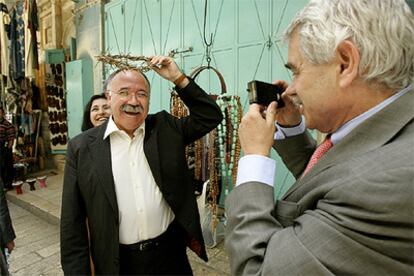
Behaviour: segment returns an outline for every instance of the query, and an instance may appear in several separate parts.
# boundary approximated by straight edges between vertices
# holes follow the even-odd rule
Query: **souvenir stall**
[[[5,111],[7,119],[14,125],[16,132],[16,139],[14,143],[13,156],[14,180],[19,181],[23,180],[28,172],[33,172],[38,170],[43,165],[38,162],[39,151],[44,152],[43,144],[39,147],[41,136],[40,128],[42,119],[42,113],[40,101],[41,91],[37,85],[36,78],[39,67],[38,58],[38,51],[37,32],[39,27],[38,22],[36,0],[20,0],[14,1],[12,5],[8,5],[2,0],[0,2],[1,9],[0,14],[2,19],[0,25],[0,34],[1,90],[0,102]]]
[[[238,133],[238,129],[242,116],[242,107],[239,96],[233,95],[228,93],[224,79],[221,73],[209,64],[206,66],[200,66],[193,70],[189,77],[195,80],[202,71],[209,70],[213,71],[219,79],[221,87],[221,94],[210,93],[211,97],[215,99],[223,115],[223,119],[216,129],[212,131],[204,137],[186,147],[187,163],[194,180],[195,192],[201,202],[201,207],[203,234],[206,246],[210,247],[214,247],[223,239],[224,235],[225,218],[224,213],[224,205],[225,199],[235,184],[237,175],[237,166],[240,155],[241,148]],[[177,93],[173,92],[171,96],[170,110],[172,115],[180,118],[188,115],[188,109],[180,99]]]
[[[67,133],[68,129],[66,121],[67,116],[66,107],[66,98],[64,84],[64,63],[58,63],[56,64],[47,64],[46,67],[45,81],[48,107],[49,126],[51,141],[51,150],[55,152],[66,149],[67,139]]]

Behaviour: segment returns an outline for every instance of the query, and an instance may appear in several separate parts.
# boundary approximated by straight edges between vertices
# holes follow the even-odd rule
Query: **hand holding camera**
[[[275,120],[280,125],[288,127],[298,125],[301,121],[301,115],[298,108],[290,97],[296,97],[294,88],[288,86],[287,82],[281,81],[277,81],[273,84],[254,80],[248,83],[249,102],[250,104],[248,112],[244,116],[239,127],[239,136],[242,149],[246,155],[253,154],[269,156],[271,148],[273,144],[275,129],[276,131]]]
[[[273,101],[277,101],[276,118],[277,124],[288,127],[293,126],[300,124],[301,120],[301,115],[299,111],[298,106],[292,101],[291,97],[297,97],[295,91],[294,93],[294,88],[288,86],[286,82],[281,80],[277,81],[272,84],[260,81],[255,80],[248,82],[249,103],[251,104],[256,103],[262,106],[262,112]]]
[[[274,135],[276,126],[275,127],[276,104],[277,103],[273,102],[266,108],[266,115],[267,116],[263,117],[261,107],[257,104],[251,104],[247,113],[243,117],[241,123],[239,127],[239,137],[244,154],[247,155],[253,154],[257,155],[270,156],[270,150],[273,144]]]
[[[252,81],[248,82],[248,87],[247,91],[249,92],[249,104],[256,103],[263,106],[269,106],[272,101],[276,101],[279,109],[285,106],[285,104],[281,96],[285,89],[282,85],[277,85],[264,82],[255,80]]]

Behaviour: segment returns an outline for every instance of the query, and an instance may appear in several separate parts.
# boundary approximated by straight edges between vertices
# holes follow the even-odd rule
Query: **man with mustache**
[[[229,253],[232,275],[412,275],[414,268],[414,91],[414,17],[405,0],[313,0],[296,15],[284,35],[289,42],[287,68],[293,71],[292,83],[288,86],[284,83],[286,90],[282,96],[286,106],[280,109],[275,102],[268,106],[264,115],[260,106],[253,104],[242,120],[239,130],[241,145],[245,154],[239,163],[236,187],[229,195],[226,202],[227,225],[226,230],[226,247]],[[275,161],[269,158],[272,144],[297,181],[280,200],[274,200],[274,183]],[[327,138],[319,147],[304,127],[327,133]]]
[[[191,275],[192,271],[186,253],[187,245],[203,260],[207,260],[194,191],[194,187],[187,169],[185,153],[185,146],[206,134],[217,126],[222,119],[221,111],[209,95],[183,74],[171,58],[162,56],[153,56],[148,63],[156,73],[175,84],[180,97],[190,110],[190,116],[178,119],[164,111],[148,116],[150,96],[150,85],[145,75],[137,69],[122,69],[114,72],[108,77],[105,87],[112,114],[108,122],[86,131],[69,141],[67,153],[62,200],[61,227],[61,260],[64,273],[79,275],[90,274],[90,253],[96,274],[120,275],[139,275],[143,274],[168,275]],[[90,236],[88,240],[87,222]]]

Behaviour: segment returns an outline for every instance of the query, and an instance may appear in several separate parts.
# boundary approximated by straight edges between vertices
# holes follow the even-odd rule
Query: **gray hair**
[[[312,64],[322,64],[327,63],[333,59],[335,51],[340,43],[346,40],[352,41],[358,49],[360,56],[359,75],[364,81],[379,83],[393,89],[401,89],[414,83],[414,16],[405,0],[311,0],[307,6],[297,14],[284,33],[284,39],[288,41],[297,28],[300,38],[300,48],[305,58]]]
[[[136,71],[143,76],[148,85],[148,89],[149,89],[148,93],[150,94],[150,83],[148,78],[143,72],[138,69],[132,68],[124,69],[124,68],[122,69],[118,69],[110,74],[105,81],[103,87],[103,92],[105,93],[110,90],[108,90],[108,86],[115,76],[121,72],[128,71]]]

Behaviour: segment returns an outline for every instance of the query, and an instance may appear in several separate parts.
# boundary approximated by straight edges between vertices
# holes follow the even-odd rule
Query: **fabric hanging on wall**
[[[35,69],[39,69],[38,57],[37,36],[37,32],[39,28],[39,24],[37,8],[36,0],[31,0],[30,13],[28,25],[29,28],[31,33],[33,53],[33,59],[32,68]]]
[[[17,38],[16,40],[17,32],[17,27],[16,12],[16,8],[13,8],[10,12],[10,54],[9,58],[10,68],[10,75],[14,78],[12,79],[16,79],[17,64],[16,55],[16,48]]]
[[[1,46],[0,53],[0,60],[1,64],[0,69],[0,74],[7,76],[9,75],[9,52],[8,48],[9,42],[6,30],[8,30],[10,22],[10,19],[7,7],[3,0],[0,0],[0,48]]]
[[[24,60],[25,52],[24,45],[25,47],[24,30],[24,25],[23,14],[24,10],[23,5],[24,4],[22,0],[19,0],[14,8],[11,12],[10,37],[10,73],[15,80],[25,77],[25,71]]]
[[[35,71],[38,67],[38,63],[37,44],[36,32],[38,28],[38,22],[36,0],[25,0],[24,5],[24,11],[25,33],[25,76],[31,79],[35,78]]]

